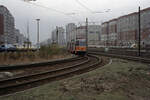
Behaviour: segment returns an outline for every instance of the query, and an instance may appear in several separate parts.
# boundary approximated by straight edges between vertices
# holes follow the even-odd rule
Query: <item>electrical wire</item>
[[[74,15],[77,14],[73,12],[71,13],[66,13],[62,11],[52,8],[41,5],[33,3],[28,0],[21,0],[24,2],[37,6],[43,8],[48,9],[55,12],[63,14],[68,16],[69,15]]]
[[[67,16],[71,17],[72,19],[76,19],[77,20],[74,15],[78,14],[73,12],[71,13],[66,13],[62,11],[54,9],[49,7],[45,7],[45,6],[34,3],[30,2],[35,0],[21,0],[24,2],[37,6],[43,8],[48,9],[55,12],[60,13]],[[111,11],[109,10],[111,9],[108,9],[105,11],[104,12],[100,11],[95,12],[90,9],[83,4],[78,0],[75,1],[79,4],[79,5],[83,7],[91,13],[103,13]]]
[[[93,13],[93,11],[83,4],[78,0],[75,0],[78,4],[87,10],[91,13]]]
[[[73,15],[77,15],[78,14],[73,12],[71,13],[66,13],[62,11],[54,9],[49,7],[45,7],[45,6],[33,3],[28,0],[22,0],[22,1],[33,5],[36,6],[46,9],[48,9],[55,12],[62,14],[70,18],[74,21],[75,20],[79,20]]]

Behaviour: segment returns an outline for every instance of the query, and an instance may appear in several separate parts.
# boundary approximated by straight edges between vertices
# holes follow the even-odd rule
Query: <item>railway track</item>
[[[131,48],[133,49],[129,48],[131,49],[124,48],[109,48],[109,51],[108,49],[107,53],[112,54],[121,55],[130,56],[139,57],[139,53],[137,49],[136,49]],[[139,52],[141,52],[140,55],[140,57],[148,59],[150,58],[150,51],[147,49],[143,49]],[[94,52],[101,52],[106,53],[104,48],[89,48],[89,51]]]
[[[16,77],[10,78],[3,80],[0,81],[0,96],[5,95],[13,93],[20,91],[21,91],[38,86],[49,82],[61,79],[68,77],[70,77],[74,75],[83,73],[84,72],[88,71],[93,68],[95,67],[102,62],[101,58],[98,56],[93,55],[89,54],[87,56],[83,57],[84,61],[81,61],[75,64],[75,63],[70,64],[62,67],[56,68],[57,69],[43,71],[39,73],[27,74],[22,76],[18,76]]]
[[[12,66],[2,67],[0,70],[1,73],[6,72],[8,72],[12,74],[14,76],[10,76],[13,78],[14,77],[20,76],[31,75],[37,73],[44,72],[42,71],[54,70],[65,67],[66,66],[73,65],[84,61],[88,59],[87,57],[83,57],[79,56],[74,58],[69,59],[59,60],[52,62],[45,62],[33,64],[28,64],[25,66],[26,65],[21,66],[17,65],[18,66]]]
[[[110,57],[119,58],[129,60],[136,61],[144,63],[148,63],[149,64],[150,63],[150,59],[146,58],[139,57],[131,56],[122,55],[116,54],[114,54],[101,52],[96,51],[98,52],[89,51],[89,54],[93,54],[98,55]]]
[[[75,57],[63,59],[52,61],[40,62],[36,63],[26,64],[12,65],[3,65],[5,66],[1,65],[0,67],[0,71],[14,70],[18,69],[22,69],[35,67],[42,66],[53,65],[59,63],[63,63],[71,61],[79,60],[83,58],[84,57],[77,56]]]

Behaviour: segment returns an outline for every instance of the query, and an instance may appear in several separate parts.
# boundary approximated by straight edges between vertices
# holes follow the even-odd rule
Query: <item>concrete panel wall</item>
[[[4,19],[3,15],[0,14],[0,35],[3,35],[4,33]]]

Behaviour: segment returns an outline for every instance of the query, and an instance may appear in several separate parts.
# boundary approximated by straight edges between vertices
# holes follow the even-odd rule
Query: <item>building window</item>
[[[89,33],[93,34],[95,32],[91,31]]]

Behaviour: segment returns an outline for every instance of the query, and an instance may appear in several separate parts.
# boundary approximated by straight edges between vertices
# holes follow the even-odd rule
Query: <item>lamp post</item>
[[[39,23],[40,19],[36,19],[37,21],[37,47],[39,51]]]

